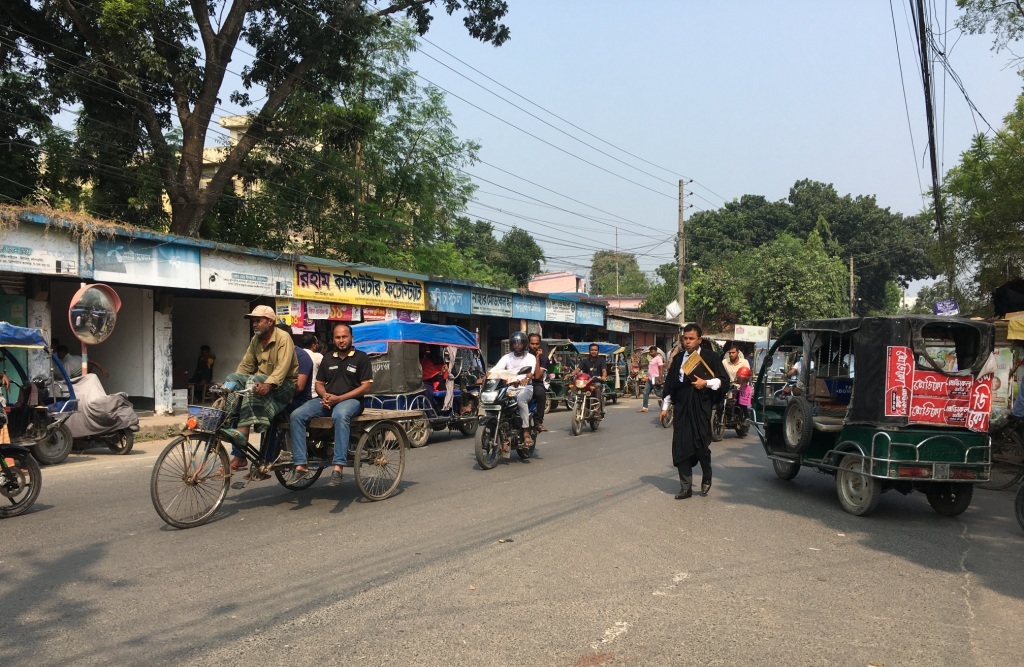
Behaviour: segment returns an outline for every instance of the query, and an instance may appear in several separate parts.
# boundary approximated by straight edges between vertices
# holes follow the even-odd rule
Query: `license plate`
[[[946,463],[942,464],[934,464],[933,473],[933,479],[938,479],[942,480],[949,479],[950,473],[950,464]]]

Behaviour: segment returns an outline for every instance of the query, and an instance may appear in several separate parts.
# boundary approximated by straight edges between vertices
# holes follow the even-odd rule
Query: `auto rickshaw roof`
[[[16,347],[38,349],[42,349],[46,348],[47,344],[41,332],[37,329],[22,327],[5,322],[0,322],[0,346],[7,347]]]
[[[442,325],[391,320],[389,321],[359,324],[352,327],[353,347],[368,354],[382,354],[388,351],[388,343],[415,343],[473,349],[479,349],[475,335],[467,330],[456,325]]]
[[[624,347],[617,344],[604,342],[577,342],[572,344],[578,352],[585,353],[589,352],[589,347],[594,344],[598,345],[599,349],[599,354],[603,355],[616,353],[624,351]]]

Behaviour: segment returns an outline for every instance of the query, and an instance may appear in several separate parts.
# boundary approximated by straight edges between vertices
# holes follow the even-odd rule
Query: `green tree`
[[[658,280],[647,292],[647,297],[640,307],[639,311],[660,315],[671,302],[677,298],[678,292],[678,266],[676,262],[661,264],[655,271]]]
[[[975,136],[970,148],[961,155],[960,163],[947,173],[943,188],[950,212],[950,243],[938,249],[942,265],[953,267],[956,289],[954,296],[964,302],[972,302],[980,295],[988,295],[993,289],[1007,280],[1024,274],[1024,129],[1024,95],[1017,98],[1013,111],[1004,118],[1003,126],[991,137],[981,134]]]
[[[590,292],[600,295],[635,294],[645,294],[651,286],[647,276],[640,270],[635,254],[608,250],[595,251],[591,261],[590,284]]]
[[[543,251],[540,247],[528,233],[520,229],[514,227],[502,237],[498,244],[499,256],[498,264],[501,269],[512,276],[519,287],[525,287],[533,276],[539,273],[541,264],[545,258]]]
[[[248,156],[277,128],[281,112],[296,93],[327,101],[335,98],[337,90],[351,82],[362,58],[364,40],[397,13],[407,15],[422,35],[430,28],[433,1],[399,0],[372,4],[347,0],[314,0],[310,2],[256,3],[246,0],[211,0],[207,2],[148,2],[144,0],[85,0],[50,2],[39,0],[8,0],[0,5],[7,26],[16,26],[18,43],[41,55],[47,83],[60,88],[67,101],[80,103],[87,121],[103,122],[129,135],[123,145],[152,159],[171,206],[170,232],[194,237]],[[251,110],[249,128],[237,143],[225,148],[225,156],[208,184],[202,182],[203,153],[221,98]],[[510,33],[501,22],[508,10],[504,0],[438,0],[437,4],[449,15],[460,11],[470,36],[500,46]],[[256,57],[242,67],[240,88],[233,90],[224,86],[229,62],[245,62],[236,52],[241,39]],[[180,151],[168,141],[168,132],[176,126],[181,128]],[[265,92],[257,101],[249,96],[254,87]],[[18,67],[8,59],[3,66]],[[91,151],[99,155],[98,141]]]
[[[968,33],[975,34],[991,33],[993,37],[993,47],[997,52],[1007,47],[1009,43],[1020,40],[1024,35],[1024,4],[1018,1],[1007,2],[1000,0],[957,0],[957,5],[963,12],[957,22],[958,27]],[[1019,57],[1014,58],[1019,61]]]

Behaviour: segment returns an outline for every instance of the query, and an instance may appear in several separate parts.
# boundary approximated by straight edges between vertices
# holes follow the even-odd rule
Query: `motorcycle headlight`
[[[482,403],[493,403],[497,401],[498,391],[483,391],[480,395]]]
[[[585,380],[581,379],[576,379],[575,384],[576,388],[580,389],[584,389],[586,387],[587,383]]]

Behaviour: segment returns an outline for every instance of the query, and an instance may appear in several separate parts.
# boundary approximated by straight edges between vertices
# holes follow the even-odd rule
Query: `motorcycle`
[[[596,431],[603,417],[604,397],[599,401],[594,395],[594,388],[601,379],[582,372],[576,375],[573,380],[573,396],[572,405],[574,413],[571,425],[572,434],[577,437],[582,431],[584,423],[589,423],[591,430]]]
[[[723,440],[725,429],[735,429],[737,436],[743,438],[749,431],[750,426],[746,411],[739,400],[740,387],[735,386],[730,388],[727,392],[725,401],[713,407],[711,418],[711,440],[717,442]]]
[[[538,431],[534,423],[535,401],[529,403],[530,417],[529,430],[533,443],[527,446],[522,437],[523,426],[516,399],[522,388],[512,385],[533,370],[529,367],[524,367],[517,372],[499,371],[486,381],[480,395],[483,414],[480,418],[480,427],[476,435],[475,448],[476,458],[482,469],[487,470],[494,468],[500,458],[509,459],[511,450],[515,450],[520,459],[529,459],[535,452]]]
[[[74,449],[79,451],[98,446],[105,446],[115,454],[124,455],[129,453],[133,446],[135,433],[139,428],[139,419],[125,393],[107,395],[97,375],[89,374],[72,380],[79,403],[79,411],[69,417],[66,424],[72,436]]]

